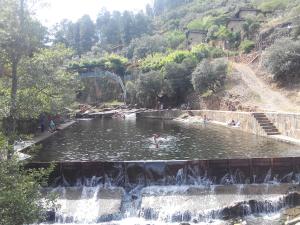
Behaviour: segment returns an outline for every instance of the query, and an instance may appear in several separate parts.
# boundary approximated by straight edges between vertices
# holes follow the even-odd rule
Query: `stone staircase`
[[[266,133],[268,135],[279,135],[280,133],[278,129],[276,127],[267,117],[264,113],[254,113],[252,114],[257,121],[261,127]]]

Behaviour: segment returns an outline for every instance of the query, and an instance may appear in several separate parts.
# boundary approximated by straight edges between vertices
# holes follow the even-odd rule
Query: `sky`
[[[75,21],[87,13],[94,20],[96,19],[97,15],[102,8],[105,8],[110,11],[116,10],[121,11],[128,10],[135,11],[144,10],[147,3],[152,4],[153,0],[47,0],[47,6],[42,7],[36,10],[36,16],[43,24],[47,26],[51,26],[57,23],[66,18],[70,20]]]

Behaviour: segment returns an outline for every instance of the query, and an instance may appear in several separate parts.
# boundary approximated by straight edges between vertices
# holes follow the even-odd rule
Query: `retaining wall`
[[[203,117],[205,114],[210,120],[220,122],[225,124],[232,120],[238,121],[240,122],[240,126],[238,127],[234,127],[234,129],[242,130],[242,131],[251,133],[264,136],[265,135],[266,135],[256,120],[252,115],[251,113],[247,112],[222,111],[212,110],[191,110],[191,111],[194,115]],[[166,119],[174,119],[186,112],[187,111],[177,110],[165,110],[163,111],[158,111],[142,112],[137,114],[138,119],[139,118],[145,118]]]
[[[190,110],[196,115],[201,116],[206,115],[210,119],[217,122],[226,123],[231,120],[240,121],[240,127],[236,127],[233,129],[238,129],[247,132],[252,133],[257,135],[266,136],[266,134],[253,116],[251,112],[222,111],[212,110]],[[297,139],[300,139],[300,113],[281,113],[265,112],[266,115],[274,124],[282,135]],[[151,118],[162,119],[172,119],[176,118],[187,111],[180,110],[164,110],[162,111],[156,111],[144,112],[138,113],[137,117]]]
[[[269,112],[271,113],[265,113],[266,115],[274,124],[279,130],[283,136],[284,135],[293,138],[300,139],[300,114],[298,113],[275,113]]]

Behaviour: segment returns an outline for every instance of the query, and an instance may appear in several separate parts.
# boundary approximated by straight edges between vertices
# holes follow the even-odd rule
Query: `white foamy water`
[[[227,225],[232,224],[232,221],[223,221],[218,219],[222,218],[222,209],[230,207],[241,202],[245,207],[244,218],[248,225],[264,224],[269,225],[277,225],[277,221],[280,215],[280,210],[283,206],[281,202],[283,196],[294,184],[286,184],[222,185],[185,185],[137,187],[128,192],[121,188],[108,185],[86,186],[79,184],[77,187],[60,187],[53,189],[47,189],[47,192],[56,192],[59,196],[58,202],[59,207],[56,211],[55,225],[69,224],[70,225],[94,225],[98,224],[103,225],[178,225],[188,221],[187,224],[198,224]],[[260,202],[252,212],[247,202],[251,200]],[[96,178],[85,180],[85,185],[94,185]],[[247,216],[253,214],[259,216]],[[274,220],[274,224],[270,223]]]

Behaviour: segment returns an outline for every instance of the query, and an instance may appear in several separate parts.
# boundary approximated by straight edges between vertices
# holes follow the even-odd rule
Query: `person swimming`
[[[159,148],[158,138],[161,137],[157,134],[154,134],[153,137],[154,143],[157,149],[158,148]]]

